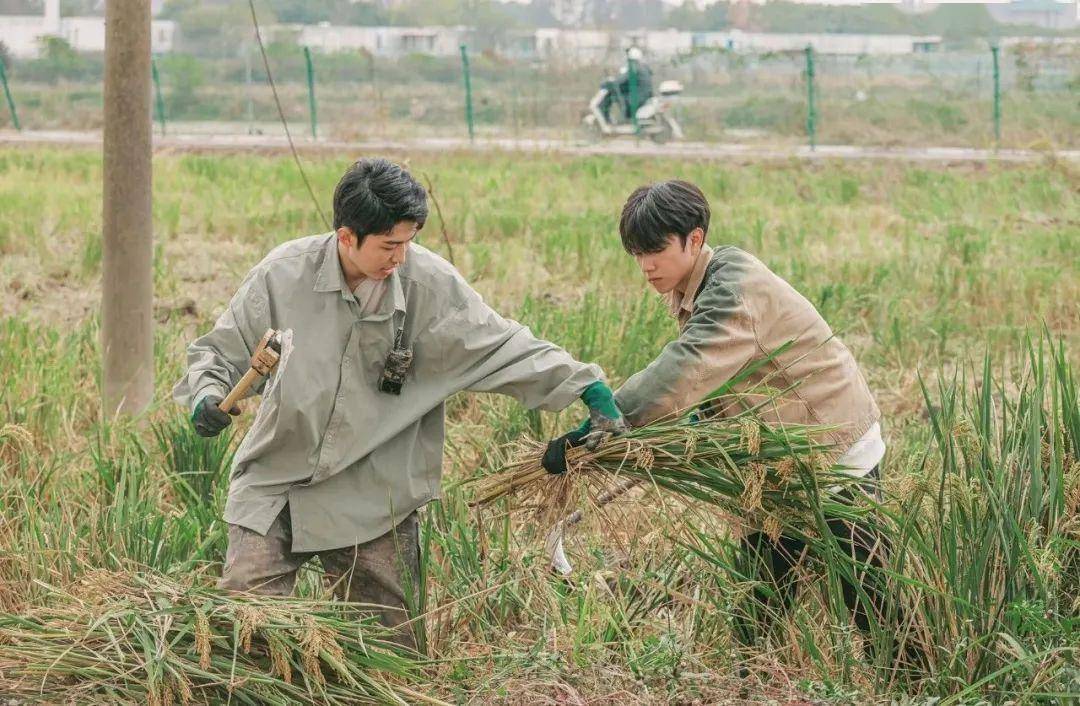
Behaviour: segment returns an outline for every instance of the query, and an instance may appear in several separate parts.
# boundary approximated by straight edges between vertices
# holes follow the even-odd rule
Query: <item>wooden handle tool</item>
[[[226,412],[233,408],[236,404],[260,378],[270,374],[279,362],[281,354],[282,337],[280,331],[268,329],[257,346],[251,358],[251,366],[229,393],[219,404],[219,409]]]

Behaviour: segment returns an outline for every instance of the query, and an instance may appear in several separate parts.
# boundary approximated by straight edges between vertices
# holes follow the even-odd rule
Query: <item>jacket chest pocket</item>
[[[378,389],[389,360],[394,350],[396,329],[392,320],[387,321],[367,322],[359,323],[358,337],[359,359],[363,383]],[[401,381],[404,386],[415,381],[418,364],[423,365],[418,359],[418,352],[427,348],[407,339],[401,343],[414,352],[411,362],[406,363],[407,367]]]
[[[383,321],[370,321],[358,323],[355,341],[356,351],[358,356],[360,372],[367,384],[376,385],[382,373],[386,360],[393,348],[394,329],[392,319]]]

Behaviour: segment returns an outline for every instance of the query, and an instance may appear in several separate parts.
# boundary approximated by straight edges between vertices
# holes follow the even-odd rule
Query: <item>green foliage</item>
[[[93,275],[99,273],[103,254],[102,249],[102,233],[88,230],[86,232],[83,246],[81,267],[85,275]]]
[[[36,81],[54,83],[60,80],[77,81],[100,81],[103,76],[104,63],[102,56],[87,55],[75,51],[67,41],[60,37],[46,36],[41,39],[41,54],[38,58],[27,61],[19,65],[19,79],[23,81]]]
[[[890,56],[819,56],[817,66],[818,133],[822,144],[988,146],[993,138],[990,98],[989,56],[985,41],[963,43],[962,51]],[[359,50],[313,54],[320,119],[328,136],[344,140],[460,136],[465,134],[461,60],[457,55],[381,57]],[[806,95],[802,56],[787,52],[754,54],[712,50],[653,64],[658,79],[679,79],[687,92],[672,103],[689,139],[767,143],[806,139]],[[169,122],[221,121],[214,131],[277,130],[278,113],[260,57],[248,34],[235,30],[250,23],[248,16],[224,16],[244,6],[169,4],[175,13],[191,12],[198,21],[190,33],[180,32],[176,51],[157,58]],[[511,57],[493,43],[507,27],[493,26],[468,35],[475,117],[483,136],[577,139],[586,102],[613,67],[608,58],[570,65]],[[1080,133],[1070,70],[1071,51],[1062,45],[1052,50],[1011,49],[1003,54],[1003,75],[1015,78],[1017,90],[1007,81],[1003,107],[1003,147],[1075,147]],[[56,49],[52,58],[16,61],[9,74],[21,121],[28,127],[81,129],[101,127],[101,57]],[[303,120],[308,111],[305,60],[294,29],[263,37],[283,109],[290,122]],[[896,12],[891,7],[871,6],[872,11]],[[178,124],[177,133],[192,129]]]
[[[913,114],[922,124],[939,128],[946,132],[954,132],[968,123],[967,118],[959,108],[943,103],[934,103],[918,99],[911,99],[908,103],[909,108]]]
[[[796,610],[778,621],[757,651],[736,644],[733,620],[746,613],[748,581],[732,579],[718,521],[647,494],[609,525],[590,512],[567,544],[577,571],[568,581],[549,577],[542,545],[548,527],[501,504],[480,515],[469,510],[469,477],[494,471],[512,459],[502,442],[556,435],[582,420],[580,404],[560,414],[530,412],[506,397],[465,394],[448,403],[444,497],[423,515],[424,579],[416,612],[426,612],[425,642],[433,659],[403,681],[414,691],[451,701],[490,700],[493,694],[525,702],[645,693],[657,701],[714,703],[746,689],[748,697],[870,702],[903,698],[1035,702],[1077,692],[1076,654],[1078,413],[1074,372],[1080,343],[1074,304],[1080,297],[1080,264],[1074,256],[1079,203],[1071,170],[1057,163],[976,167],[868,163],[761,163],[596,156],[414,153],[409,168],[430,177],[442,209],[421,232],[421,244],[445,255],[444,225],[459,269],[497,310],[604,368],[614,386],[644,366],[674,334],[674,324],[618,241],[617,213],[628,192],[641,183],[678,175],[701,185],[713,205],[708,241],[747,248],[816,304],[856,356],[885,414],[887,515],[894,559],[886,578],[911,627],[862,637],[850,627],[834,586],[852,567],[826,547]],[[246,271],[278,242],[323,230],[289,156],[158,154],[154,166],[157,263],[156,404],[136,423],[102,420],[99,408],[100,332],[95,311],[95,244],[100,228],[100,155],[93,150],[0,150],[0,609],[0,663],[38,669],[25,683],[40,689],[46,667],[78,681],[45,680],[67,699],[106,673],[136,703],[169,667],[192,676],[191,606],[222,605],[210,588],[226,547],[222,513],[230,455],[251,420],[251,409],[236,420],[234,436],[205,440],[195,436],[169,394],[185,363],[184,345],[211,325]],[[153,607],[119,591],[91,617],[72,613],[69,595],[108,569],[155,598]],[[257,652],[238,652],[235,700],[257,686],[293,695]],[[351,156],[307,156],[304,161],[317,194],[329,194]],[[213,674],[228,674],[235,639],[225,610],[213,621]],[[893,672],[889,654],[900,640],[928,654],[921,666]],[[312,571],[303,580],[303,595],[320,596],[319,576]],[[158,573],[195,584],[173,595]],[[1025,333],[1038,342],[1045,321],[1055,343],[1024,345]],[[987,349],[991,365],[970,368],[969,355]],[[742,685],[732,676],[741,665],[753,675]],[[170,608],[157,599],[179,594]]]
[[[697,7],[694,3],[683,3],[672,8],[667,16],[667,26],[686,31],[719,31],[729,27],[731,11],[727,3],[711,3],[702,8]]]
[[[200,105],[199,91],[205,84],[206,63],[193,55],[174,53],[157,58],[160,79],[168,116],[179,119],[197,117],[201,114],[206,115],[206,104]]]
[[[243,42],[251,40],[252,29],[250,12],[246,2],[208,3],[197,0],[167,0],[162,9],[161,18],[175,20],[178,25],[178,50],[205,57],[235,57],[238,48]],[[256,7],[261,25],[267,26],[275,23],[275,16],[258,3]]]
[[[0,40],[0,64],[6,69],[10,69],[12,62],[12,58],[10,50],[4,42]]]
[[[913,26],[912,17],[892,7],[876,5],[851,7],[809,6],[786,2],[772,2],[757,8],[754,17],[762,31],[783,32],[871,33],[910,33]]]
[[[943,4],[927,13],[907,13],[893,6],[869,4],[855,7],[813,6],[781,1],[767,3],[753,9],[750,20],[759,31],[778,32],[873,33],[927,35],[937,35],[950,38],[990,37],[1000,32],[998,24],[983,5],[967,5]]]
[[[805,107],[801,102],[785,97],[752,97],[728,108],[725,113],[723,119],[726,126],[734,128],[752,128],[764,130],[775,130],[779,132],[791,132],[797,130],[805,120]]]
[[[993,358],[987,353],[976,383],[960,376],[941,379],[933,392],[924,385],[925,407],[932,434],[920,464],[895,480],[875,521],[886,565],[880,569],[858,563],[826,541],[808,539],[820,564],[810,564],[800,582],[800,601],[813,603],[812,593],[831,614],[832,625],[847,625],[851,619],[834,576],[852,578],[862,572],[883,587],[884,601],[875,606],[862,596],[872,622],[868,641],[881,689],[901,676],[905,690],[969,700],[991,688],[996,694],[1070,693],[1075,675],[1067,666],[1080,656],[1075,598],[1080,590],[1080,544],[1074,536],[1079,471],[1074,455],[1080,447],[1080,398],[1065,348],[1046,339],[1030,349],[1018,390],[1006,391],[1007,381],[993,376]],[[736,544],[705,531],[698,532],[693,549],[726,576],[739,579]],[[829,651],[852,649],[842,640],[822,643],[819,629],[809,624],[802,629]],[[834,511],[822,506],[819,515],[836,516]],[[820,537],[833,538],[824,527]]]
[[[169,421],[154,427],[159,452],[166,462],[166,470],[172,489],[188,509],[208,508],[214,511],[218,510],[221,491],[226,485],[232,458],[232,432],[228,428],[216,437],[204,438],[197,435],[187,415],[178,415]]]

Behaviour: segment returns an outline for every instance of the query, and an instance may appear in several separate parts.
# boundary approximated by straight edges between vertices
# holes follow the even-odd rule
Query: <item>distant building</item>
[[[615,36],[610,32],[602,30],[574,30],[551,28],[543,28],[535,31],[535,40],[536,58],[554,61],[564,61],[570,63],[584,63],[600,61],[618,52],[619,45]]]
[[[1019,46],[1053,48],[1060,50],[1060,52],[1074,56],[1076,54],[1069,54],[1080,48],[1080,37],[1074,36],[1046,37],[1040,36],[1014,36],[998,38],[997,43],[1002,47],[1010,47]]]
[[[938,51],[942,42],[941,36],[857,34],[801,34],[751,33],[739,31],[693,33],[673,30],[660,31],[644,30],[613,32],[602,30],[574,30],[546,28],[528,32],[523,31],[512,34],[497,46],[499,53],[512,58],[530,58],[585,63],[607,60],[621,56],[624,50],[632,46],[640,47],[648,59],[665,59],[689,54],[698,49],[722,48],[737,52],[773,52],[800,51],[810,44],[821,54],[860,55],[897,55]]]
[[[493,51],[507,58],[574,64],[591,64],[623,60],[625,50],[633,46],[641,48],[648,60],[665,59],[688,55],[697,50],[718,48],[751,53],[802,51],[808,44],[821,54],[856,55],[898,55],[938,51],[943,38],[936,36],[869,34],[807,34],[756,33],[737,30],[697,33],[673,30],[642,30],[620,31],[551,28],[541,29],[509,31],[494,39]],[[466,26],[388,27],[339,26],[322,23],[317,25],[276,25],[267,28],[267,34],[275,41],[295,42],[321,52],[364,51],[376,56],[391,58],[412,54],[446,57],[456,56],[462,43],[475,43],[474,31]]]
[[[638,47],[648,56],[655,58],[666,58],[688,54],[693,50],[693,33],[670,29],[662,31],[648,30],[628,31],[621,34],[622,48],[628,48],[634,46]]]
[[[538,55],[536,32],[528,30],[509,31],[501,40],[497,42],[496,49],[499,54],[505,57],[513,59],[536,59]]]
[[[694,33],[693,48],[722,48],[737,52],[751,52],[755,53],[800,51],[809,45],[820,54],[851,55],[897,55],[937,51],[942,41],[941,36],[927,36],[876,34],[842,34],[810,33],[804,34],[756,33],[734,30],[723,32]]]
[[[858,5],[866,3],[869,0],[786,0],[786,1],[800,4],[823,5]],[[761,5],[765,4],[771,0],[715,0],[718,2],[725,2],[728,4],[740,4],[748,2],[749,4]],[[898,3],[902,0],[885,0],[889,2]]]
[[[1080,27],[1080,3],[1076,0],[1066,3],[1049,0],[1014,0],[1013,2],[998,4],[988,4],[987,9],[996,21],[1003,24],[1032,26],[1054,30],[1067,30]]]
[[[64,40],[74,49],[81,52],[103,52],[105,48],[105,19],[100,16],[74,17],[61,17],[59,0],[45,0],[43,15],[14,15],[0,17],[0,39],[15,58],[34,58],[40,55],[43,39],[47,37],[58,37]],[[163,53],[172,51],[176,32],[176,23],[168,20],[152,20],[151,25],[152,52]]]
[[[292,34],[298,44],[327,53],[346,51],[365,51],[373,55],[388,57],[397,57],[409,54],[423,54],[437,56],[450,56],[458,54],[460,45],[468,35],[468,28],[435,26],[428,27],[352,26],[342,26],[321,23],[317,25],[279,25],[268,28],[270,36],[279,37],[283,34]]]

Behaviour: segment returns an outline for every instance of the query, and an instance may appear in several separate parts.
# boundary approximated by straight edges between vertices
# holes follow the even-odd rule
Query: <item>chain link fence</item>
[[[1001,47],[998,75],[1000,142],[995,129],[995,74],[991,50],[854,56],[797,51],[751,54],[718,49],[649,63],[655,86],[669,78],[683,83],[684,91],[669,102],[688,140],[756,144],[838,144],[867,146],[1080,147],[1080,45],[1017,45]],[[463,56],[408,55],[391,59],[360,52],[310,53],[310,71],[304,47],[279,42],[268,47],[270,66],[293,136],[350,140],[469,136],[469,111],[477,138],[580,140],[582,120],[603,79],[618,73],[624,58],[613,50],[599,58],[561,54],[556,61],[517,59],[467,49],[471,105],[467,105]],[[257,45],[248,43],[232,57],[209,59],[179,53],[155,56],[157,130],[176,133],[282,134],[282,128]],[[16,106],[23,129],[97,129],[102,124],[101,57],[69,56],[10,62],[3,75],[12,101],[0,105],[0,128],[14,128],[10,106]],[[811,116],[809,70],[812,61],[814,112]]]

